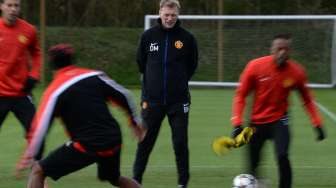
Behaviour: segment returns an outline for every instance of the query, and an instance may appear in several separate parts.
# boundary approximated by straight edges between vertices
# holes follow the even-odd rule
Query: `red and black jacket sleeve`
[[[104,92],[110,101],[123,109],[126,113],[129,118],[129,123],[134,126],[136,126],[140,125],[140,119],[138,115],[137,116],[137,111],[136,106],[133,100],[133,97],[129,91],[122,86],[116,83],[115,81],[111,79],[106,75],[100,75],[99,78],[100,79],[105,83],[103,87]]]

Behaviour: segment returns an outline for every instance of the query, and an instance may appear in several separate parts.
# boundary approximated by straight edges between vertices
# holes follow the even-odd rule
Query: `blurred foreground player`
[[[322,123],[309,90],[306,85],[307,81],[306,75],[303,67],[289,58],[291,38],[290,34],[281,34],[274,37],[271,46],[271,55],[252,60],[248,63],[240,77],[240,84],[237,89],[233,104],[233,114],[232,121],[234,128],[231,136],[236,137],[243,130],[242,125],[242,116],[245,105],[245,99],[250,92],[254,91],[251,119],[251,126],[255,128],[255,132],[251,139],[249,146],[250,172],[254,176],[258,175],[256,171],[260,160],[260,152],[264,143],[268,139],[272,139],[275,146],[276,157],[279,168],[279,188],[290,188],[292,184],[292,174],[290,162],[288,156],[290,137],[288,125],[289,119],[287,112],[288,108],[288,97],[291,90],[298,90],[303,101],[305,107],[311,118],[312,123],[317,134],[317,140],[322,140],[326,137],[322,128]]]
[[[98,168],[98,179],[110,182],[114,186],[125,188],[139,188],[140,186],[137,182],[129,178],[124,177],[120,175],[120,154],[122,141],[120,128],[117,122],[110,113],[106,102],[111,101],[123,108],[129,117],[130,127],[135,137],[141,141],[145,133],[140,124],[132,98],[127,90],[113,81],[102,72],[78,67],[73,65],[73,55],[74,51],[71,46],[64,44],[60,44],[49,48],[49,58],[51,65],[56,71],[53,80],[44,93],[40,105],[33,122],[33,127],[29,134],[29,144],[27,149],[24,154],[22,163],[29,167],[32,157],[38,150],[49,126],[55,117],[59,117],[63,121],[71,140],[52,152],[45,158],[39,161],[33,163],[32,170],[30,174],[27,187],[30,188],[42,188],[44,180],[47,177],[57,180],[63,176],[83,168],[91,164],[96,163]]]

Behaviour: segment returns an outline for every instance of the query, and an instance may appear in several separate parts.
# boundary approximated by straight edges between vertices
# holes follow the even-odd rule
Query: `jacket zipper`
[[[164,94],[163,98],[163,102],[165,106],[167,102],[167,67],[168,61],[167,63],[168,53],[168,42],[169,36],[168,38],[168,33],[166,34],[165,43],[165,47],[164,62],[164,81],[163,96]]]

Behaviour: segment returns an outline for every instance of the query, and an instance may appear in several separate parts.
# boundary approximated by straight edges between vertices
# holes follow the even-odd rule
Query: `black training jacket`
[[[164,29],[161,24],[161,19],[158,19],[158,25],[147,30],[142,34],[137,55],[137,62],[139,67],[139,71],[143,74],[142,85],[142,100],[149,102],[163,104],[170,104],[186,102],[190,101],[188,82],[194,73],[196,69],[198,61],[198,50],[196,41],[192,34],[180,27],[180,21],[178,20],[175,26],[170,29]]]
[[[73,66],[68,66],[57,71],[53,80],[44,93],[37,111],[32,125],[33,127],[30,131],[28,136],[29,144],[29,151],[33,157],[38,150],[49,127],[55,117],[59,117],[63,122],[72,141],[80,144],[86,151],[100,151],[110,149],[121,143],[121,133],[120,128],[117,122],[110,113],[107,103],[108,100],[121,107],[126,113],[132,126],[137,126],[140,120],[136,112],[136,107],[129,91],[124,88],[120,85],[116,83],[102,72]]]

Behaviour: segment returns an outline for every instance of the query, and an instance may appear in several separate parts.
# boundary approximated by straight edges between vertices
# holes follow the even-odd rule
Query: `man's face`
[[[3,0],[5,1],[1,4],[2,18],[4,19],[6,23],[10,25],[15,23],[16,20],[19,15],[20,11],[20,0]]]
[[[162,22],[162,26],[167,29],[173,28],[175,25],[177,21],[178,17],[179,11],[177,7],[172,7],[164,6],[160,9],[159,14]]]
[[[289,58],[290,48],[290,40],[284,39],[277,39],[273,40],[271,48],[271,53],[273,56],[276,63],[281,66],[285,64]]]

